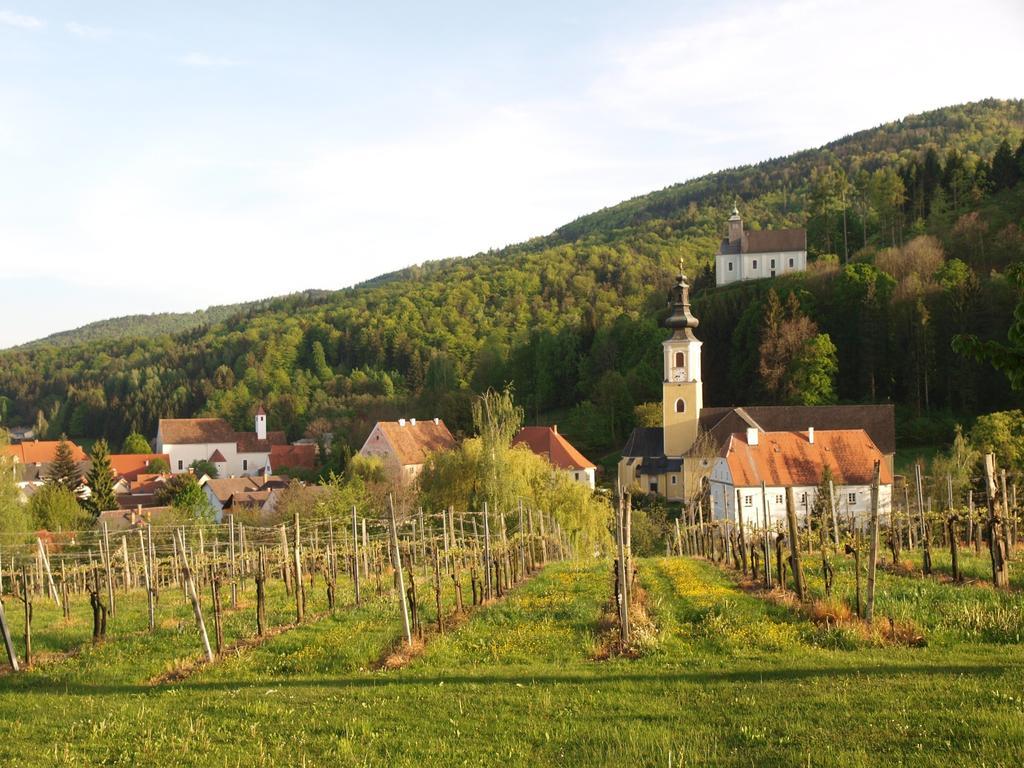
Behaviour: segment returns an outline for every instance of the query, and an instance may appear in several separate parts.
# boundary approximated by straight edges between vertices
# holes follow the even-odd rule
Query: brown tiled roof
[[[260,490],[264,484],[261,477],[240,477],[236,478],[220,478],[208,480],[205,484],[221,504],[225,504],[234,494]]]
[[[287,438],[285,432],[281,431],[268,431],[266,440],[259,440],[255,432],[235,432],[233,438],[230,442],[236,442],[238,453],[269,453],[273,445],[287,445]]]
[[[554,467],[567,470],[586,469],[594,468],[596,466],[586,458],[559,433],[553,427],[539,426],[523,427],[511,442],[513,446],[524,445],[537,455],[544,456]]]
[[[759,433],[757,446],[748,444],[745,431],[732,434],[724,452],[734,485],[748,487],[757,486],[764,482],[768,487],[816,486],[821,480],[824,467],[830,468],[837,484],[846,485],[868,485],[872,482],[874,461],[880,461],[880,483],[892,484],[892,474],[881,452],[864,430],[815,430],[814,443],[810,442],[807,432],[767,432]]]
[[[314,469],[316,464],[317,447],[313,444],[302,444],[300,445],[272,445],[270,452],[270,463],[273,468],[285,467],[296,469]]]
[[[414,425],[410,420],[405,420],[404,426],[397,421],[377,422],[379,426],[400,464],[404,466],[423,464],[429,454],[452,449],[455,445],[455,440],[442,420],[417,421]]]
[[[209,458],[209,461],[215,463],[223,463],[227,461],[219,449],[215,449]]]
[[[151,462],[155,459],[162,459],[169,468],[170,460],[169,454],[161,454],[149,453],[147,454],[110,454],[110,460],[112,469],[115,477],[122,477],[130,481],[136,480],[140,474],[147,474]]]
[[[235,431],[224,419],[216,418],[194,418],[192,419],[160,419],[158,429],[165,444],[230,443],[236,442]]]
[[[759,230],[744,232],[743,243],[743,253],[763,253],[797,251],[806,251],[806,229],[789,229],[787,230]]]
[[[271,490],[258,490],[256,491],[245,491],[232,494],[226,507],[231,507],[237,504],[257,504],[261,505],[268,500],[272,492]]]

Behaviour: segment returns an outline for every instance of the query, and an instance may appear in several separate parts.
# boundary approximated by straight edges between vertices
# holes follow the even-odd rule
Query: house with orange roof
[[[841,525],[862,527],[866,522],[871,510],[871,490],[875,463],[879,463],[879,513],[884,517],[891,512],[893,473],[883,453],[863,429],[787,431],[766,432],[751,426],[746,431],[732,434],[721,454],[714,462],[709,480],[710,497],[714,518],[739,521],[741,509],[744,524],[762,527],[786,520],[786,493],[792,487],[798,519],[804,520],[814,508],[825,469],[829,469],[833,479],[828,510]]]
[[[170,466],[170,456],[165,453],[149,453],[147,454],[111,454],[109,457],[115,480],[122,478],[130,482],[137,480],[140,475],[157,473],[151,467],[152,462],[159,460],[165,464],[168,470]]]
[[[387,467],[399,471],[404,479],[412,480],[418,476],[430,454],[453,449],[457,443],[442,420],[437,418],[427,421],[402,418],[396,421],[377,422],[358,453],[362,456],[380,458]]]
[[[574,480],[595,489],[596,466],[576,449],[558,430],[557,425],[549,426],[533,426],[523,427],[512,440],[512,447],[522,446],[543,457],[556,469],[568,473]]]
[[[46,478],[50,464],[53,460],[59,441],[46,441],[32,440],[1,447],[0,453],[13,459],[15,473],[19,486],[41,482]],[[82,477],[88,472],[90,465],[89,458],[83,449],[71,441],[67,441],[72,453],[72,457],[77,464]]]

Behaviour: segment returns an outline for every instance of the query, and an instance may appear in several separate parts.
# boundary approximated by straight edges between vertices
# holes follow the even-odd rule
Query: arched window
[[[686,409],[686,405],[684,400],[681,398],[676,400],[675,407],[675,411],[678,413],[684,413]]]
[[[686,363],[685,352],[681,351],[677,351],[675,354],[675,367],[680,368],[684,368]]]

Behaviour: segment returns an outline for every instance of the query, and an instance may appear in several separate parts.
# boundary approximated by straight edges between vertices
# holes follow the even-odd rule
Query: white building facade
[[[735,207],[729,221],[729,236],[723,240],[716,258],[716,287],[740,281],[775,277],[794,272],[807,270],[806,231],[802,229],[745,231],[738,211]]]

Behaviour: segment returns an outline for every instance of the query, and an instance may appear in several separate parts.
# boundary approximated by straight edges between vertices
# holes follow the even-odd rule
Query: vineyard
[[[304,518],[273,528],[225,524],[90,531],[2,545],[0,559],[9,662],[0,676],[0,714],[6,726],[0,749],[2,765],[248,765],[601,765],[624,761],[639,765],[1017,765],[1024,750],[1024,594],[1018,569],[998,588],[993,587],[988,528],[978,549],[965,524],[946,529],[962,546],[943,545],[938,519],[896,509],[879,522],[879,545],[898,538],[872,574],[873,622],[866,616],[870,544],[855,529],[797,528],[793,554],[785,531],[699,520],[681,525],[664,558],[632,556],[628,497],[616,519],[618,549],[612,561],[575,550],[572,535],[541,511],[408,513],[394,518]]]

